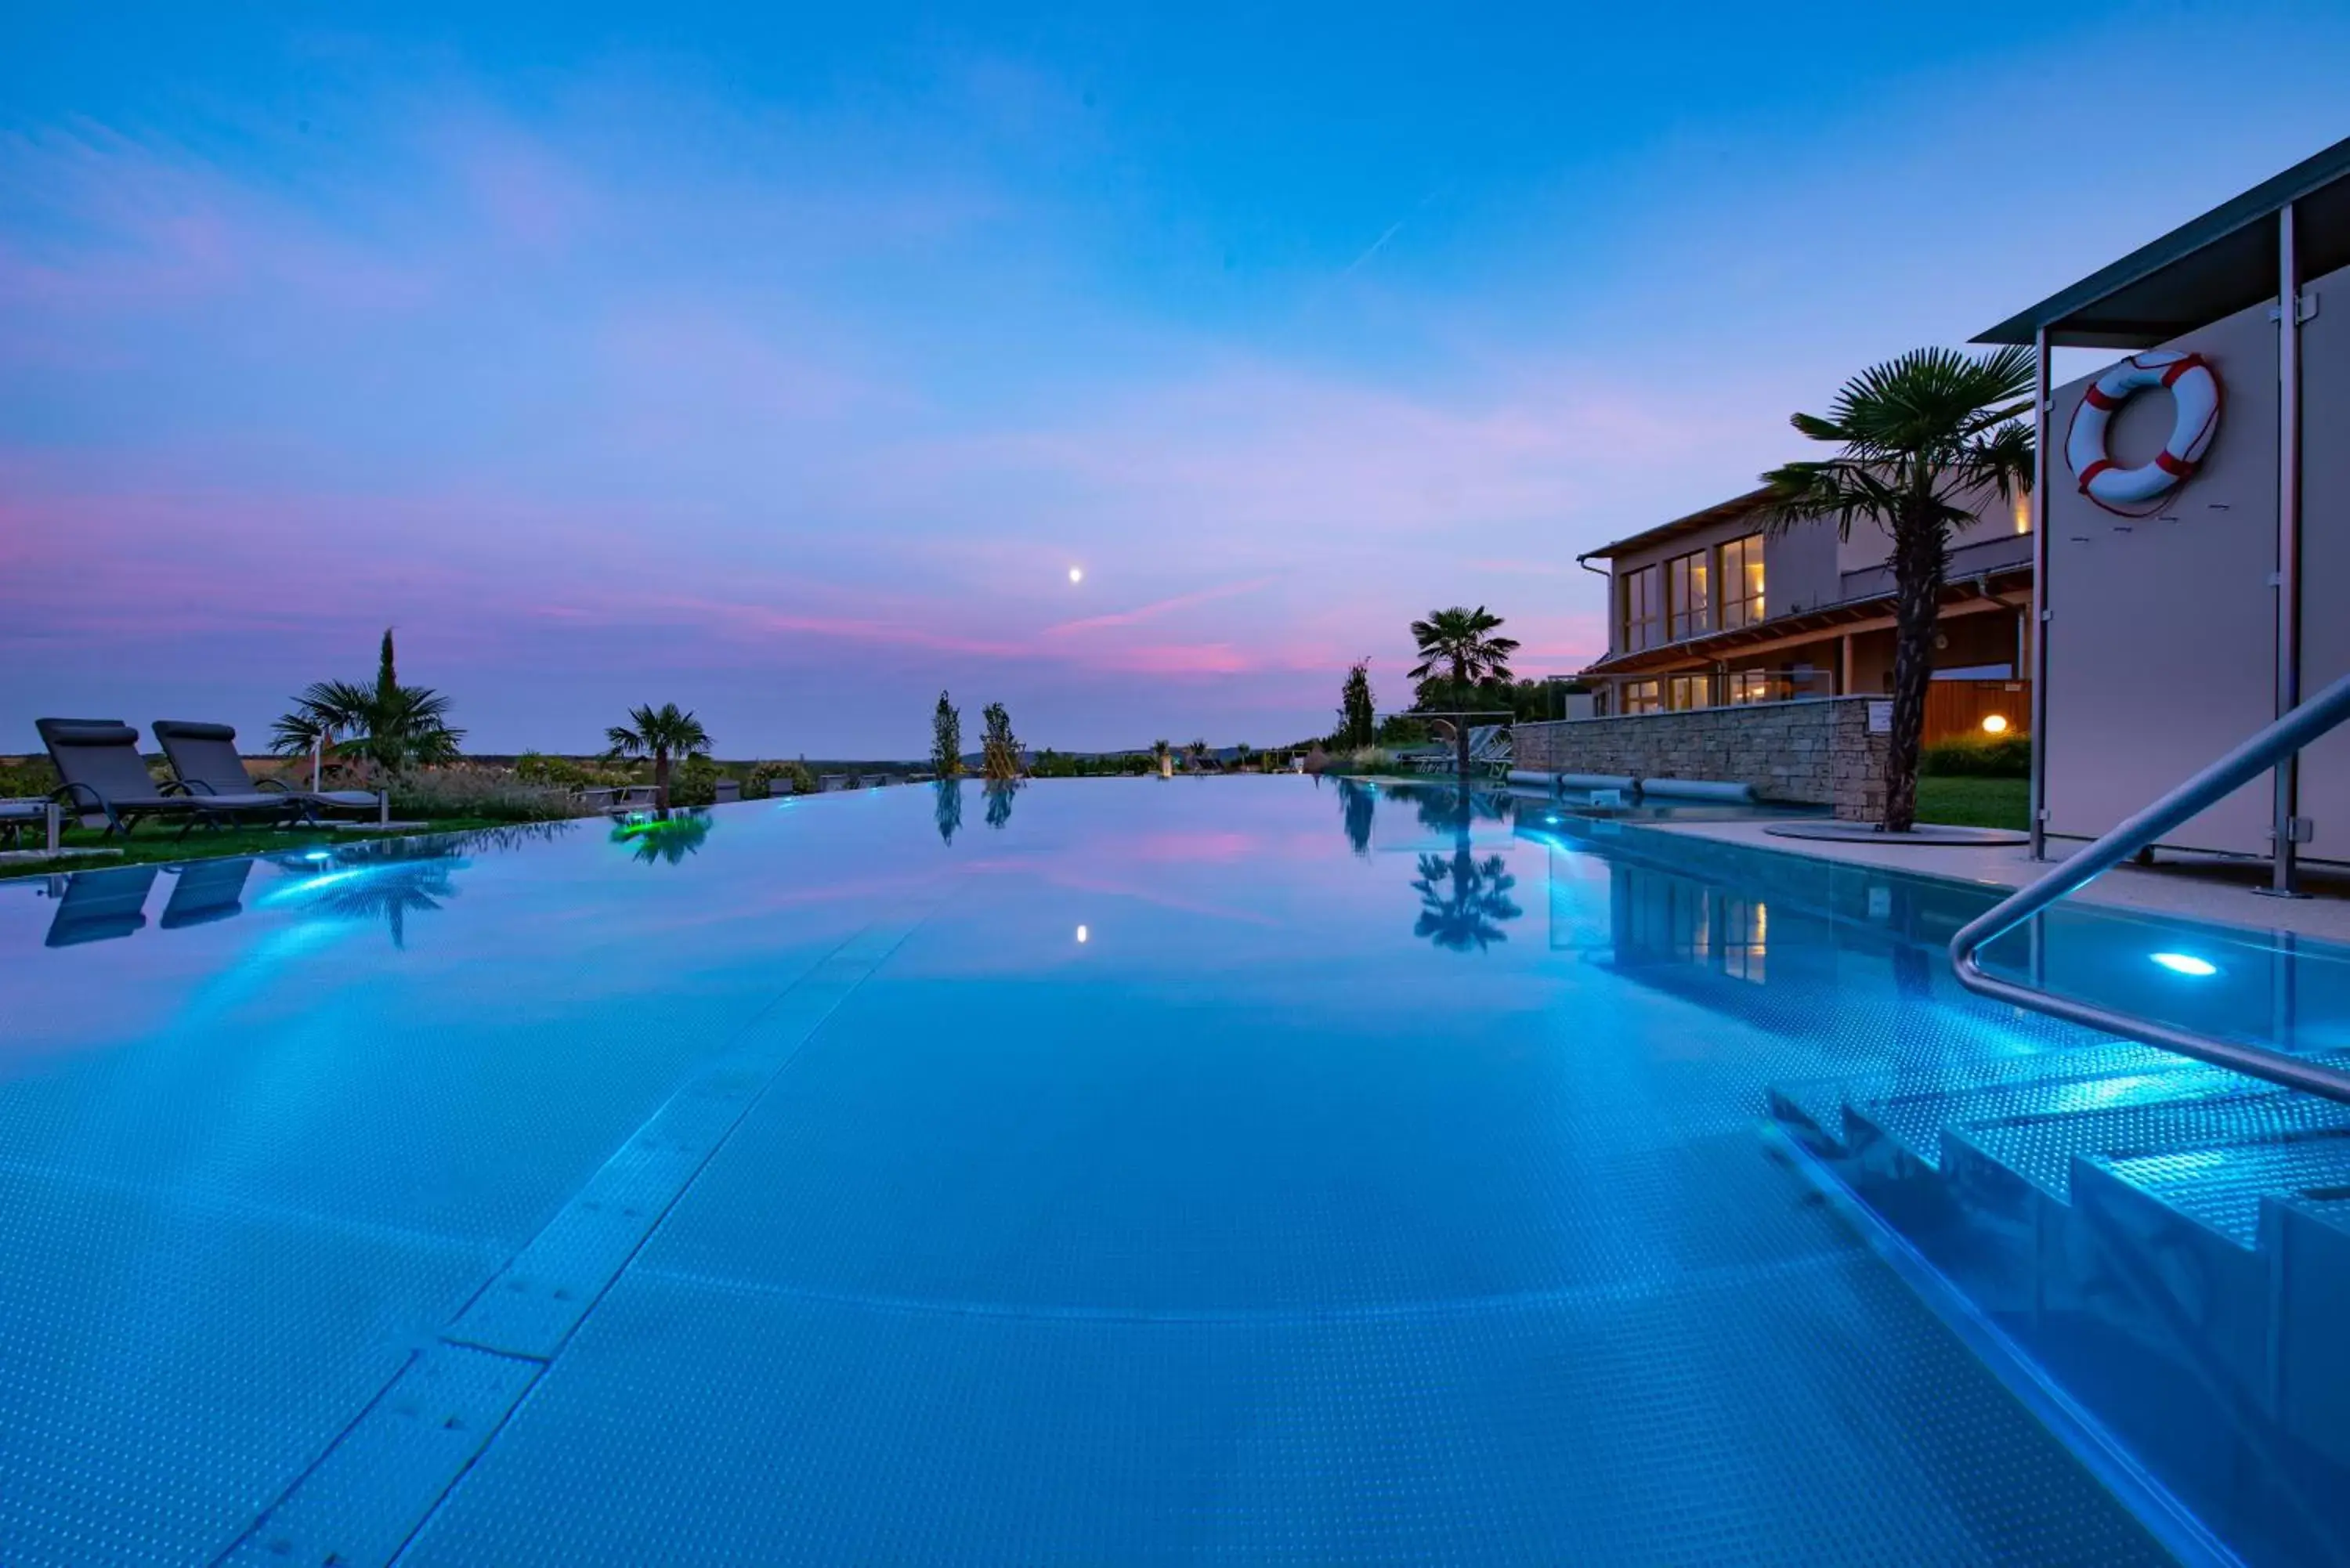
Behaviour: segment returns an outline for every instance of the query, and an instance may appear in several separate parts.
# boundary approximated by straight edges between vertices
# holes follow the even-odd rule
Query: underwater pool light
[[[2149,955],[2155,963],[2177,974],[2198,978],[2206,978],[2218,974],[2217,967],[2204,959],[2188,954],[2165,951]]]
[[[313,863],[323,863],[330,860],[332,857],[328,852],[322,850],[313,850],[305,854],[303,857],[306,861]]]

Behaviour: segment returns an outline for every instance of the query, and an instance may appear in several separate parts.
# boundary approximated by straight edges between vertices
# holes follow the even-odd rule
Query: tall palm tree
[[[608,728],[608,757],[650,755],[653,761],[657,806],[663,811],[669,807],[671,758],[707,753],[711,747],[711,737],[695,715],[671,702],[660,706],[641,705],[630,711],[629,723]]]
[[[2015,346],[1978,357],[1945,348],[1918,349],[1863,372],[1841,388],[1825,417],[1795,413],[1791,423],[1806,437],[1841,447],[1835,458],[1790,463],[1762,475],[1772,493],[1762,521],[1774,533],[1814,519],[1832,518],[1846,539],[1857,521],[1871,522],[1891,538],[1897,603],[1894,699],[1883,829],[1906,833],[1915,825],[1917,768],[1950,535],[1973,522],[1987,501],[2008,504],[2031,486],[2035,439],[2030,417],[2037,368],[2031,349]]]
[[[1428,618],[1411,622],[1410,630],[1422,662],[1409,672],[1415,681],[1448,676],[1458,699],[1465,705],[1469,691],[1487,680],[1507,681],[1514,679],[1507,660],[1520,647],[1517,639],[1493,635],[1505,623],[1481,606],[1473,610],[1459,606],[1432,612]],[[1469,734],[1465,722],[1455,720],[1458,772],[1464,781],[1470,774]]]
[[[273,724],[272,749],[281,755],[297,755],[323,743],[338,755],[359,757],[391,774],[411,765],[430,765],[456,760],[464,732],[448,725],[451,699],[427,687],[402,685],[398,678],[392,629],[387,628],[381,639],[378,676],[373,687],[340,680],[315,682],[295,700],[296,707]]]

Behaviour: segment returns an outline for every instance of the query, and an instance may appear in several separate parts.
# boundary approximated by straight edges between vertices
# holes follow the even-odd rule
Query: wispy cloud
[[[1078,633],[1128,626],[1155,619],[1179,611],[1261,591],[1274,580],[1267,576],[1168,597],[1128,610],[1110,612],[1063,622],[1046,628],[1044,635],[1049,638],[1072,636]]]

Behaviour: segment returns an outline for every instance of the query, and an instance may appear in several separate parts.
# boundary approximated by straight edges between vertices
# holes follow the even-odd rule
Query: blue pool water
[[[2097,1043],[1954,993],[1933,950],[1981,897],[1484,798],[1275,778],[919,788],[733,806],[650,828],[604,825],[0,884],[0,1563],[401,1564],[1946,1563],[2158,1561],[2155,1539],[1762,1132],[1769,1112],[1862,1171],[1833,1114],[1865,1086],[1968,1084]],[[2336,956],[2085,914],[2011,957],[2064,983],[2240,1026],[2257,982],[2262,1034],[2328,1050]],[[1936,1259],[1936,1215],[1909,1181],[1882,1205]],[[2144,960],[2177,949],[2212,964],[2194,978]],[[1983,1310],[2031,1339],[1987,1286]]]

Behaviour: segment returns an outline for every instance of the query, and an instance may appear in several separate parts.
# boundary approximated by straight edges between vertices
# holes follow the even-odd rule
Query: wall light
[[[2150,955],[2152,961],[2174,973],[2197,978],[2209,978],[2218,973],[2217,967],[2206,960],[2192,955],[2174,952],[2158,952]]]
[[[1981,728],[1986,733],[1995,735],[2003,733],[2009,729],[2009,722],[2003,715],[1993,713],[1985,716],[1981,722]]]

